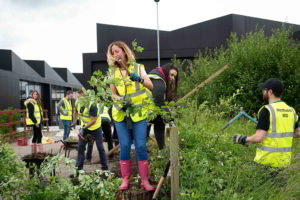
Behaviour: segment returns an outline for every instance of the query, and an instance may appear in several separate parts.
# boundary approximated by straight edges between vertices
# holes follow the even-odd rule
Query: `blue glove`
[[[130,78],[132,81],[141,82],[142,82],[142,80],[140,76],[133,72],[130,76]]]

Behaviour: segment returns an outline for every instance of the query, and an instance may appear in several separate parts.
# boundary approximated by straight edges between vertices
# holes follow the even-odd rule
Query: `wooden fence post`
[[[170,127],[168,131],[166,132],[170,134],[170,157],[171,163],[170,167],[171,171],[171,200],[175,200],[179,195],[180,191],[179,184],[179,150],[178,133],[176,128],[174,127]]]
[[[9,123],[8,127],[8,131],[9,133],[13,132],[12,123],[11,125],[12,121],[12,112],[8,112],[8,125]],[[9,141],[12,141],[13,139],[12,135],[9,139]]]

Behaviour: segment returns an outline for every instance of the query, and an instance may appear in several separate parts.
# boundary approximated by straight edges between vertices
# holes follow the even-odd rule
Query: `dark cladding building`
[[[49,110],[49,121],[53,124],[56,120],[56,105],[59,100],[64,97],[64,95],[68,89],[77,90],[83,86],[81,84],[67,68],[51,68],[45,61],[27,60],[23,60],[10,50],[5,50],[1,49],[0,53],[0,109],[6,109],[10,107],[17,109],[24,109],[24,100],[31,95],[33,90],[37,90],[41,95],[42,108]]]
[[[232,32],[236,33],[238,37],[247,33],[255,31],[257,27],[265,28],[264,29],[266,36],[271,35],[273,28],[281,28],[283,24],[280,22],[256,18],[232,14],[217,18],[193,25],[170,31],[160,31],[160,49],[161,63],[163,64],[169,62],[175,56],[179,59],[187,59],[194,58],[197,53],[206,49],[207,48],[226,47],[226,42]],[[112,42],[118,40],[125,41],[129,46],[134,39],[145,49],[143,53],[137,54],[137,61],[144,64],[148,72],[157,65],[157,45],[156,30],[127,27],[101,24],[97,24],[97,53],[83,53],[83,73],[73,73],[85,87],[89,87],[87,82],[90,78],[93,72],[99,69],[104,72],[106,72],[108,68],[106,60],[106,53],[108,45]],[[300,39],[300,26],[298,25],[286,24],[286,26],[292,25],[293,27],[295,38]]]

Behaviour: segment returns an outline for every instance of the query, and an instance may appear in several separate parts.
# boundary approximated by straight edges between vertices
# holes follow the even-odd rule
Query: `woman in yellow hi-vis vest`
[[[149,95],[146,88],[151,90],[153,86],[145,70],[143,65],[135,63],[135,57],[133,53],[125,43],[121,41],[117,41],[110,44],[108,48],[107,57],[108,64],[112,67],[111,74],[112,78],[120,81],[120,84],[110,86],[112,90],[112,97],[115,103],[112,109],[112,116],[115,122],[115,125],[120,143],[120,168],[123,179],[123,182],[119,190],[128,190],[128,179],[131,174],[132,168],[132,164],[130,156],[130,147],[132,142],[131,133],[133,134],[134,142],[136,149],[137,156],[141,180],[141,188],[149,191],[155,189],[148,183],[148,155],[146,141],[147,128],[148,120],[147,121],[148,109],[147,103],[149,100]],[[132,114],[129,118],[124,116],[127,109],[140,107],[140,113]],[[125,97],[128,97],[130,104],[127,103],[123,105],[121,100]],[[127,61],[132,61],[131,64]]]
[[[294,109],[281,100],[284,88],[282,82],[276,78],[272,78],[263,83],[258,85],[259,89],[263,89],[263,97],[269,104],[262,107],[258,113],[258,123],[256,129],[256,134],[251,136],[233,135],[233,143],[238,144],[247,145],[245,144],[257,143],[256,155],[254,160],[255,162],[266,166],[278,168],[286,167],[290,164],[292,156],[292,143],[293,137],[300,137],[300,129],[298,126],[298,117]]]
[[[63,98],[57,105],[57,110],[60,115],[60,119],[63,123],[64,127],[64,131],[63,140],[67,139],[69,136],[69,127],[72,123],[73,107],[72,105],[73,93],[70,89],[69,91],[68,89],[66,97]]]
[[[26,108],[26,123],[27,125],[33,128],[32,150],[32,153],[37,153],[36,144],[38,144],[39,152],[43,152],[42,137],[42,131],[41,131],[43,120],[43,111],[41,105],[40,96],[38,92],[39,91],[34,90],[32,93],[32,97],[27,99],[24,103],[24,104]]]

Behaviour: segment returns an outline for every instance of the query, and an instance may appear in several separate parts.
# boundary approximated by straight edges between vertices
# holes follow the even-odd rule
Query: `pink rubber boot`
[[[37,145],[38,149],[40,153],[44,153],[44,149],[43,144],[42,145],[41,143]]]
[[[121,176],[123,177],[123,182],[120,186],[120,189],[121,191],[129,189],[128,188],[128,179],[129,177],[132,173],[132,161],[130,160],[121,160],[120,163]]]
[[[31,146],[32,150],[32,154],[36,154],[37,152],[37,148],[36,143],[32,143]]]
[[[144,161],[139,161],[139,167],[141,180],[141,184],[140,185],[141,189],[143,189],[147,191],[151,191],[156,189],[155,188],[151,186],[148,180],[148,161],[146,160]]]

